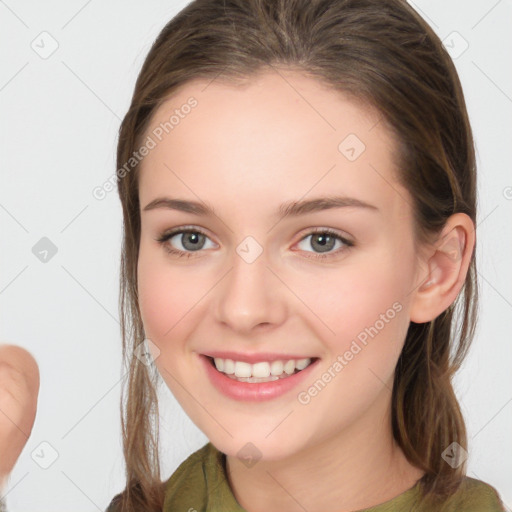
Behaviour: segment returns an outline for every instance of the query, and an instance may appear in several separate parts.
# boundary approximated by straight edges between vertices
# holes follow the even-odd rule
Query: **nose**
[[[234,331],[247,334],[257,329],[276,327],[284,322],[287,314],[286,293],[286,288],[273,270],[269,266],[265,251],[255,261],[251,262],[246,261],[236,253],[231,260],[232,268],[218,285],[216,305],[216,319]]]

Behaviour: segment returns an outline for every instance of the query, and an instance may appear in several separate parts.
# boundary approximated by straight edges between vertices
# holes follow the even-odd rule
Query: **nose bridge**
[[[227,324],[234,330],[247,331],[260,324],[276,324],[282,321],[285,313],[285,308],[282,295],[278,292],[279,281],[268,267],[269,263],[266,251],[253,239],[247,237],[236,249],[230,261],[232,267],[221,286],[217,304],[217,319]]]

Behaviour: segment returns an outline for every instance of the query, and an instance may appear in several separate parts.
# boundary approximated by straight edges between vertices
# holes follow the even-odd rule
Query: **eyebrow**
[[[380,211],[376,206],[355,198],[340,196],[329,196],[325,197],[320,197],[307,200],[291,201],[281,204],[276,213],[279,218],[290,217],[294,217],[335,208],[350,207],[355,207],[377,212]],[[144,207],[142,211],[148,211],[156,209],[167,209],[176,210],[201,216],[217,216],[213,207],[204,202],[198,202],[189,200],[161,197],[153,200]]]

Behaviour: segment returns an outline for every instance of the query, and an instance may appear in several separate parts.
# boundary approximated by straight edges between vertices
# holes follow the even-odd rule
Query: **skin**
[[[237,501],[249,512],[356,510],[387,501],[413,486],[424,472],[410,464],[392,438],[390,413],[393,376],[410,321],[427,322],[452,304],[464,281],[474,243],[474,227],[468,216],[459,213],[450,218],[438,241],[424,248],[415,246],[410,194],[395,180],[394,139],[376,112],[324,87],[321,83],[291,70],[261,74],[244,87],[218,82],[189,82],[157,110],[148,128],[147,135],[193,95],[199,103],[142,161],[139,188],[142,226],[138,267],[139,303],[146,335],[154,344],[155,362],[164,380],[191,419],[226,456],[229,482]],[[197,355],[213,349],[243,352],[283,352],[321,358],[320,365],[306,384],[278,398],[260,403],[235,401],[224,396],[211,385]],[[322,376],[364,328],[374,324],[397,301],[402,309],[306,406],[298,402],[297,396]],[[279,221],[275,214],[280,203],[333,194],[352,196],[378,207],[378,212],[360,208],[335,208]],[[188,258],[168,254],[165,246],[186,252],[181,234],[163,245],[155,240],[165,231],[191,225],[206,232],[205,246]],[[164,208],[143,211],[148,202],[163,196],[206,202],[215,208],[216,216],[206,217]],[[354,247],[342,249],[345,245],[337,241],[328,260],[313,259],[321,251],[312,243],[311,228],[331,228],[355,243]],[[352,163],[338,149],[338,145],[351,132],[364,142],[366,150]],[[249,235],[265,250],[251,265],[239,256],[235,249]],[[262,455],[255,465],[247,467],[236,455],[250,441]]]
[[[5,487],[6,481],[25,445],[30,435],[35,419],[37,407],[37,400],[39,389],[39,371],[37,363],[32,355],[26,350],[17,345],[0,345],[0,493]]]

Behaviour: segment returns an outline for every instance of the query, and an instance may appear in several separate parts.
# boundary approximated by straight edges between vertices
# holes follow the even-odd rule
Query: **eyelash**
[[[201,234],[208,238],[208,235],[202,230],[195,228],[180,228],[178,229],[163,233],[160,237],[156,239],[165,249],[168,253],[178,257],[187,257],[185,258],[195,257],[195,252],[202,252],[201,250],[188,252],[174,249],[165,243],[177,234],[194,233]],[[353,242],[341,236],[336,232],[328,228],[317,228],[309,232],[301,238],[300,242],[309,236],[317,234],[322,234],[327,235],[340,241],[345,245],[345,247],[326,254],[316,254],[313,256],[304,256],[310,259],[323,260],[332,257],[348,250],[355,245]]]

